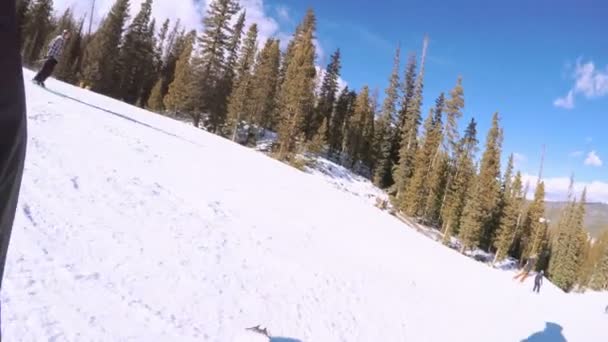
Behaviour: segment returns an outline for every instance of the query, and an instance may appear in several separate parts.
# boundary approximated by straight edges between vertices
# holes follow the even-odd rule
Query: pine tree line
[[[532,201],[526,200],[528,186],[515,168],[512,155],[502,175],[501,161],[503,136],[499,113],[495,113],[480,156],[477,123],[474,118],[459,128],[465,107],[463,79],[459,77],[451,91],[439,95],[424,120],[422,111],[426,56],[429,40],[425,37],[421,54],[410,53],[403,64],[401,48],[397,47],[381,106],[376,92],[365,86],[360,89],[338,88],[343,54],[336,49],[322,73],[317,72],[315,44],[317,19],[310,8],[295,30],[284,52],[280,48],[280,41],[272,37],[260,43],[256,23],[245,27],[246,15],[236,0],[214,0],[207,9],[202,32],[188,31],[178,22],[164,21],[158,28],[151,12],[152,0],[145,0],[134,17],[129,19],[130,0],[116,0],[97,30],[89,36],[83,32],[84,18],[76,18],[69,9],[56,18],[52,16],[52,0],[17,0],[17,23],[24,62],[31,67],[39,63],[50,40],[64,29],[69,29],[72,34],[54,75],[64,81],[170,116],[191,120],[194,125],[243,144],[252,145],[269,130],[279,135],[271,151],[278,159],[290,161],[303,152],[319,153],[369,178],[379,187],[387,190],[397,211],[435,228],[443,234],[443,243],[456,247],[463,253],[478,248],[495,253],[495,263],[511,256],[523,262],[530,256],[538,256],[551,279],[565,290],[580,288],[606,289],[608,285],[608,232],[597,240],[587,238],[583,223],[585,192],[578,201],[572,194],[556,228],[550,229],[545,217],[545,189],[541,178],[536,185]]]

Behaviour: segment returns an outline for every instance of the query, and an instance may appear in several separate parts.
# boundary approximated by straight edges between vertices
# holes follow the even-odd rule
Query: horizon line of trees
[[[461,253],[478,248],[495,254],[495,263],[510,256],[523,262],[532,255],[539,256],[538,268],[546,270],[548,277],[565,291],[588,288],[608,290],[608,231],[595,240],[590,239],[584,228],[586,189],[577,199],[571,187],[566,208],[562,211],[557,225],[550,230],[545,219],[545,191],[542,179],[537,180],[533,201],[526,200],[529,184],[523,184],[522,174],[514,169],[513,154],[509,158],[503,175],[500,161],[504,136],[499,114],[494,112],[481,154],[476,120],[472,119],[461,126],[465,102],[462,78],[458,78],[450,91],[439,95],[425,117],[422,112],[426,53],[429,41],[425,37],[420,57],[414,52],[408,52],[403,69],[400,46],[396,50],[383,101],[379,104],[378,93],[365,86],[360,89],[338,88],[343,55],[338,48],[322,73],[317,72],[315,47],[316,19],[313,9],[308,10],[282,52],[279,39],[270,38],[260,44],[258,26],[254,23],[245,28],[246,14],[236,0],[214,0],[206,11],[203,32],[188,31],[179,23],[166,20],[158,27],[151,13],[152,0],[145,0],[133,19],[129,20],[130,0],[116,0],[96,31],[89,35],[83,31],[85,18],[75,18],[70,8],[55,18],[52,0],[17,0],[17,19],[24,63],[31,67],[38,63],[51,39],[64,29],[73,31],[54,74],[59,79],[168,116],[190,119],[195,126],[250,146],[268,131],[277,132],[278,138],[271,152],[277,158],[294,164],[303,152],[322,154],[369,178],[379,187],[386,190],[397,210],[441,231],[446,246],[458,239]]]

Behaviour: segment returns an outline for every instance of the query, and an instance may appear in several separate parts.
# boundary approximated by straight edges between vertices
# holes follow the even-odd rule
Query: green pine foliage
[[[522,260],[531,256],[538,256],[541,251],[547,237],[547,223],[545,217],[545,207],[544,203],[545,189],[544,182],[539,182],[536,187],[534,198],[528,209],[526,218],[524,222],[524,236],[522,237],[524,246],[523,253],[520,258]]]
[[[116,0],[109,13],[102,22],[99,28],[86,48],[84,58],[83,65],[82,80],[85,86],[94,91],[107,95],[115,95],[119,90],[120,70],[120,47],[124,26],[128,17],[129,5],[129,0]]]
[[[331,120],[338,90],[338,82],[340,75],[341,62],[340,59],[340,50],[338,49],[330,56],[330,62],[326,68],[321,86],[315,111],[315,115],[307,132],[309,136],[315,135],[324,120],[330,122]]]
[[[372,118],[372,135],[373,133],[373,113],[370,98],[369,88],[365,85],[357,96],[353,108],[353,112],[348,121],[346,127],[344,134],[344,139],[343,148],[345,160],[345,164],[351,168],[355,168],[356,164],[361,164],[371,153],[371,142],[369,139],[369,119]]]
[[[27,11],[27,21],[23,25],[24,45],[24,63],[27,65],[34,65],[40,63],[39,59],[45,57],[47,50],[46,44],[50,38],[49,34],[52,32],[52,18],[53,4],[52,0],[33,0],[30,7],[29,11]]]
[[[330,155],[337,159],[340,157],[343,151],[343,144],[345,133],[347,129],[347,123],[352,115],[357,94],[345,87],[341,92],[337,100],[331,120],[329,124],[328,138],[329,152]]]
[[[256,23],[249,28],[238,63],[236,78],[232,94],[230,95],[228,107],[228,117],[231,124],[232,141],[236,141],[237,134],[241,120],[246,120],[251,122],[251,119],[249,110],[251,106],[249,104],[253,87],[251,71],[254,65],[256,52],[258,31]]]
[[[551,258],[549,266],[549,276],[553,283],[565,291],[570,291],[574,286],[580,275],[580,269],[584,262],[584,245],[586,241],[584,233],[584,222],[586,195],[586,190],[585,188],[579,202],[574,201],[566,208],[566,212],[562,216],[556,232],[556,235],[551,244]]]
[[[590,268],[589,283],[589,287],[594,290],[608,290],[608,229],[606,229],[597,241],[593,244],[589,259]]]
[[[434,164],[431,168],[431,172],[429,180],[429,190],[423,213],[424,222],[433,227],[440,227],[442,223],[441,220],[441,210],[442,202],[445,196],[447,183],[448,183],[449,157],[446,151],[442,149],[436,155]]]
[[[402,207],[407,215],[418,217],[423,216],[431,185],[428,181],[428,176],[436,165],[441,145],[443,128],[442,117],[445,105],[445,100],[443,92],[436,101],[435,107],[429,114],[424,124],[424,134],[421,140],[420,148],[417,150],[414,167],[414,174],[409,185],[408,190],[403,202]]]
[[[118,92],[114,95],[128,103],[135,104],[142,95],[143,89],[147,76],[154,73],[154,42],[151,38],[150,33],[150,24],[152,0],[147,0],[142,3],[140,10],[129,26],[124,36],[124,40],[121,47],[119,60],[121,81]]]
[[[160,113],[164,111],[164,106],[162,92],[162,82],[163,82],[162,78],[159,78],[152,89],[146,107],[153,111]]]
[[[463,137],[459,142],[457,151],[454,174],[447,187],[445,195],[440,212],[442,220],[443,242],[446,244],[450,242],[451,237],[460,231],[460,223],[467,199],[473,192],[473,181],[476,174],[476,171],[473,159],[477,151],[477,125],[474,119],[471,119],[466,129]]]
[[[490,244],[491,240],[488,237],[492,236],[496,228],[495,217],[500,197],[500,184],[499,180],[500,172],[500,158],[502,139],[502,130],[499,125],[499,118],[497,113],[495,113],[492,122],[492,126],[488,133],[486,141],[485,150],[482,157],[479,174],[476,178],[474,187],[467,201],[461,221],[460,225],[461,251],[463,252],[467,249],[478,247],[482,247],[483,242]]]
[[[226,59],[232,42],[236,41],[234,29],[230,25],[231,18],[241,10],[237,0],[214,0],[209,6],[204,21],[204,30],[199,39],[200,56],[196,58],[194,67],[196,84],[194,84],[196,91],[193,97],[194,103],[193,122],[194,126],[199,127],[203,113],[208,113],[208,124],[210,131],[217,132],[224,122],[224,111],[226,100],[221,88],[222,82],[226,74]]]
[[[418,140],[417,142],[418,131],[421,121],[421,110],[423,98],[424,77],[425,69],[426,37],[425,44],[418,74],[417,74],[413,89],[413,94],[409,95],[406,88],[406,94],[407,98],[404,98],[403,103],[407,106],[402,108],[404,121],[401,128],[401,142],[399,148],[399,161],[397,166],[394,171],[394,175],[396,196],[398,202],[403,202],[410,180],[414,175],[416,152],[418,148]],[[410,62],[407,70],[411,68],[415,69],[415,64]],[[408,81],[406,74],[406,85]]]
[[[193,86],[195,83],[191,58],[192,54],[194,39],[196,35],[196,31],[192,31],[185,40],[182,52],[176,64],[174,81],[169,86],[168,94],[164,98],[163,102],[166,109],[174,114],[189,113],[193,116],[195,90]]]
[[[511,155],[508,163],[507,170],[504,177],[501,197],[502,197],[502,214],[499,221],[499,227],[496,238],[493,243],[496,252],[494,262],[499,262],[505,259],[512,247],[517,232],[522,222],[522,217],[521,210],[525,200],[523,191],[522,176],[519,171],[513,180],[511,179],[513,170],[513,155]]]
[[[396,51],[393,63],[393,68],[389,80],[389,85],[385,92],[386,96],[384,99],[379,120],[376,126],[374,147],[375,157],[375,170],[373,180],[376,185],[381,188],[386,188],[392,185],[393,181],[392,176],[393,162],[394,162],[392,154],[397,120],[397,102],[399,95],[400,48],[398,47]]]
[[[296,146],[296,137],[303,135],[307,126],[311,119],[314,107],[314,92],[316,71],[314,63],[315,57],[315,48],[313,43],[314,33],[314,24],[308,27],[304,26],[305,31],[300,35],[294,38],[296,41],[293,50],[293,55],[288,65],[283,84],[280,90],[278,107],[281,114],[278,130],[278,135],[279,151],[278,155],[279,159],[286,159],[289,154],[293,152]],[[309,15],[305,19],[305,23]]]
[[[278,81],[280,62],[280,54],[279,41],[274,39],[268,39],[263,48],[259,53],[255,64],[252,78],[252,88],[249,102],[248,111],[252,121],[264,129],[275,129],[278,121],[276,108],[277,104],[277,97]]]
[[[27,24],[29,20],[31,0],[16,0],[16,12],[15,19],[16,21],[17,35],[20,47],[24,46],[23,45],[24,39],[26,35],[24,32]]]

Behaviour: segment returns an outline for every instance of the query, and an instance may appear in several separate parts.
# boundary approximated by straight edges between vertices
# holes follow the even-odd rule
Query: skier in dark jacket
[[[24,164],[26,144],[26,112],[22,68],[19,51],[19,45],[16,27],[15,8],[15,0],[2,0],[0,4],[0,40],[2,44],[2,52],[0,52],[0,100],[0,289],[2,285],[2,279],[19,192]]]
[[[537,273],[534,280],[534,284],[533,291],[539,293],[543,282],[544,275],[544,271],[542,269],[541,271]]]
[[[70,33],[68,30],[64,30],[62,34],[57,36],[50,42],[46,56],[46,59],[40,71],[36,75],[33,80],[37,84],[44,87],[44,83],[47,78],[51,75],[54,69],[63,50],[65,43],[70,37]]]

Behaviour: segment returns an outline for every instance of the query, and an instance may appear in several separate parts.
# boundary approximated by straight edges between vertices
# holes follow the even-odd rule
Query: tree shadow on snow
[[[537,332],[525,339],[520,342],[567,342],[566,338],[563,336],[562,332],[563,328],[558,324],[550,322],[546,322],[546,326],[543,331]]]
[[[269,341],[272,342],[303,342],[300,340],[291,338],[281,337],[271,337]]]

